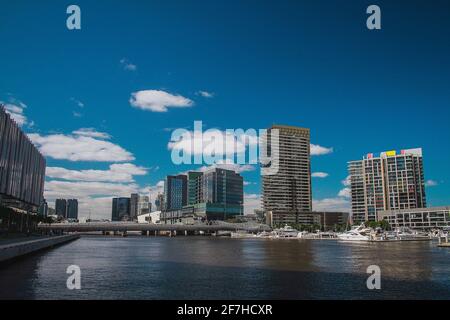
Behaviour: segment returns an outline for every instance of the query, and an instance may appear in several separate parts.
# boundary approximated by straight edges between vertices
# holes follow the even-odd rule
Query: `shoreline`
[[[32,254],[37,252],[43,250],[69,242],[80,238],[80,234],[68,234],[70,235],[53,236],[40,239],[31,240],[27,241],[22,241],[12,242],[5,245],[0,245],[0,264]]]

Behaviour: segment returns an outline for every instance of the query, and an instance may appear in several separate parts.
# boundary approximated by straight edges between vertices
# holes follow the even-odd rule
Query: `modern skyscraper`
[[[216,168],[211,168],[203,173],[201,185],[202,185],[202,197],[201,202],[229,205],[234,205],[243,206],[243,178],[237,173],[231,170]]]
[[[422,148],[404,150],[383,152],[377,156],[371,153],[366,155],[362,160],[354,161],[350,161],[348,165],[351,187],[352,213],[352,218],[354,223],[360,223],[366,221],[377,221],[377,211],[422,208],[426,207],[425,185],[424,180]]]
[[[302,212],[310,212],[312,208],[311,181],[310,162],[310,130],[305,128],[281,125],[273,125],[261,139],[261,149],[271,161],[261,164],[262,168],[262,179],[263,207],[266,213],[270,214],[274,225],[278,225],[288,223],[298,223],[298,214]],[[269,167],[274,168],[273,172],[270,172]]]
[[[67,201],[67,218],[69,219],[73,219],[77,220],[78,218],[78,200],[76,199],[70,199],[68,200]]]
[[[56,215],[61,218],[67,218],[67,203],[66,199],[56,199],[55,204]]]
[[[112,201],[112,221],[128,221],[130,218],[130,198],[122,197],[118,198],[113,198]]]
[[[156,211],[160,211],[164,210],[165,205],[164,204],[164,194],[160,193],[159,192],[155,200]]]
[[[39,208],[39,212],[38,210],[39,215],[44,216],[42,217],[47,217],[48,215],[48,204],[46,200],[47,199],[43,199],[43,200]]]
[[[149,201],[149,197],[147,196],[139,196],[137,208],[137,215],[140,215],[150,213],[151,209],[151,204]]]
[[[131,219],[135,219],[139,213],[138,212],[139,194],[135,193],[132,193],[130,199],[130,217]]]
[[[16,207],[29,212],[37,212],[37,211],[43,200],[44,183],[46,162],[42,155],[16,123],[4,109],[0,104],[0,204]]]
[[[191,171],[187,173],[188,185],[188,204],[191,205],[202,202],[203,195],[202,184],[202,180],[203,172],[199,172]]]
[[[225,220],[229,218],[243,214],[243,178],[235,171],[212,167],[204,172],[189,172],[185,178],[187,178],[189,205],[184,205],[178,208],[167,209],[161,215],[161,220],[165,223],[178,223],[184,221],[192,222],[206,219],[211,220]],[[165,192],[170,194],[170,188]]]
[[[177,175],[175,176],[167,176],[165,182],[164,188],[165,192],[164,191],[165,201],[165,210],[171,210],[180,209],[187,204],[187,175]]]

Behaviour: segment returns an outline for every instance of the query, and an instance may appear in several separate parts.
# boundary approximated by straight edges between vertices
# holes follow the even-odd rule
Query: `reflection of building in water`
[[[450,227],[450,207],[432,207],[430,208],[422,208],[412,209],[396,210],[378,211],[378,220],[387,220],[393,228],[402,227],[406,227],[423,230]]]

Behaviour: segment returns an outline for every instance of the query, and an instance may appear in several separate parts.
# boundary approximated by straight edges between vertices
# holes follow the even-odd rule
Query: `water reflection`
[[[76,241],[0,267],[0,298],[51,299],[261,299],[321,299],[336,298],[340,299],[375,298],[450,298],[450,256],[448,250],[436,248],[431,242],[373,243],[342,243],[335,241],[280,240],[258,239],[229,239],[202,237],[179,237],[175,238],[145,237],[83,237]],[[82,271],[82,290],[77,292],[66,289],[66,267],[72,264],[79,265]],[[382,273],[382,291],[376,292],[367,290],[365,283],[367,278],[366,267],[373,264],[380,266]]]

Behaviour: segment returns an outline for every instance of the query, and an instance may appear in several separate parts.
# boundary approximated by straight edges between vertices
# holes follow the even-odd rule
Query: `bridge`
[[[149,234],[153,233],[155,235],[161,232],[170,232],[171,235],[178,234],[195,234],[201,231],[205,233],[216,233],[222,231],[231,231],[229,232],[244,231],[252,233],[272,230],[269,226],[263,224],[251,223],[237,223],[217,222],[209,224],[193,224],[189,225],[177,224],[154,224],[127,222],[92,222],[88,223],[64,223],[40,224],[36,227],[44,233],[49,233],[50,231],[54,233],[73,232],[121,232],[125,234],[130,231],[138,231],[144,234]]]

